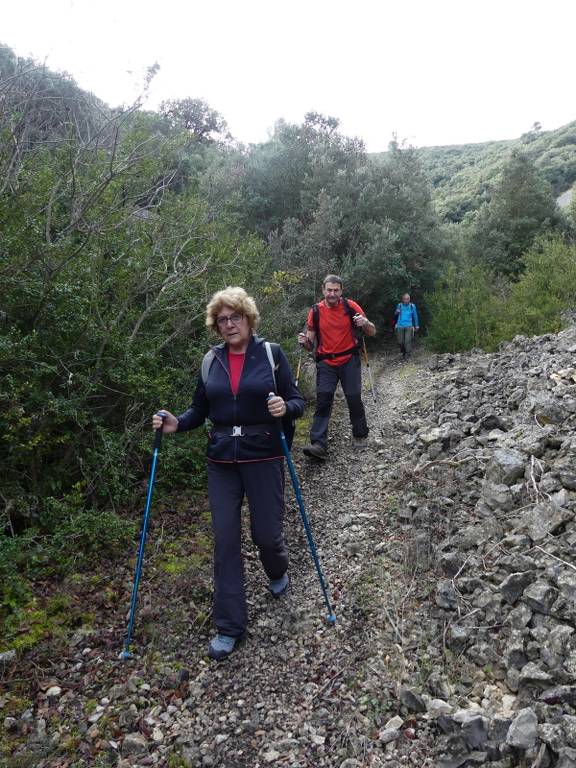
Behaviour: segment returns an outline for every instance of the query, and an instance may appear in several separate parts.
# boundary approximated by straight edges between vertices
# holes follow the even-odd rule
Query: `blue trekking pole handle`
[[[130,646],[135,617],[138,591],[144,556],[144,550],[147,536],[148,522],[154,486],[159,450],[160,452],[163,430],[163,424],[159,429],[155,430],[155,435],[153,447],[153,454],[146,501],[144,513],[136,566],[131,600],[129,620],[124,649],[121,655],[121,659],[127,659],[131,657]],[[163,421],[166,415],[159,411],[158,416],[159,414]]]
[[[284,454],[286,459],[301,517],[306,534],[310,550],[316,569],[326,606],[328,611],[327,622],[333,626],[336,622],[336,617],[331,605],[328,593],[328,586],[321,568],[310,524],[305,509],[300,486],[282,425],[281,420],[278,418],[279,433]],[[275,393],[269,393],[268,399],[274,397]]]

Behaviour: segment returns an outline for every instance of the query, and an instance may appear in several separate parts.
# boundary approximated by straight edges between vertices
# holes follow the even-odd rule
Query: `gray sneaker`
[[[317,459],[324,460],[326,459],[327,453],[326,449],[322,445],[318,443],[312,443],[303,447],[303,452],[306,456]]]
[[[230,655],[238,642],[239,638],[229,636],[221,634],[218,634],[210,640],[207,655],[211,658],[217,661],[221,661]]]
[[[353,445],[356,449],[360,449],[360,450],[364,449],[368,447],[368,437],[366,436],[364,437],[353,437]]]
[[[272,594],[275,598],[279,598],[287,592],[289,588],[289,578],[286,572],[280,579],[274,580],[270,580],[269,585],[269,589]]]

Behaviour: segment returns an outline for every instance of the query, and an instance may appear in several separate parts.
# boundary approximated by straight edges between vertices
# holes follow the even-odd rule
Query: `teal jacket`
[[[419,323],[417,311],[415,304],[411,303],[407,304],[399,303],[396,308],[395,312],[395,316],[398,316],[397,322],[395,327],[419,327]]]

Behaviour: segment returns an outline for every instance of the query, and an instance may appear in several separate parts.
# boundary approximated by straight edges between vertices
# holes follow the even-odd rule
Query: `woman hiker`
[[[281,597],[288,588],[288,554],[283,535],[284,498],[284,458],[277,422],[281,417],[286,422],[302,416],[305,402],[296,387],[286,356],[277,345],[268,345],[254,333],[260,318],[255,302],[242,287],[229,287],[214,294],[206,308],[206,326],[219,334],[223,341],[206,356],[190,408],[177,417],[164,409],[155,414],[152,421],[154,429],[162,427],[163,433],[184,432],[203,425],[207,418],[212,422],[207,445],[208,489],[214,537],[214,579],[213,618],[217,632],[209,642],[208,656],[220,661],[230,654],[244,634],[248,622],[241,545],[241,508],[244,496],[248,498],[252,537],[269,580],[269,589],[274,597]],[[272,346],[276,347],[274,367],[270,358]],[[271,391],[277,394],[268,400]]]

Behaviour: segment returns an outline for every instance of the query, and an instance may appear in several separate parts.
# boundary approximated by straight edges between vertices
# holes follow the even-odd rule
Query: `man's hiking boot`
[[[274,580],[270,580],[269,585],[269,589],[271,593],[275,598],[279,598],[287,592],[289,588],[289,581],[288,574],[284,572],[284,575],[279,579]]]
[[[240,638],[219,634],[211,639],[208,648],[208,656],[217,661],[221,661],[230,655],[238,643]]]
[[[306,456],[317,459],[321,460],[325,460],[327,455],[327,451],[321,444],[317,443],[312,443],[303,447],[303,452]]]

